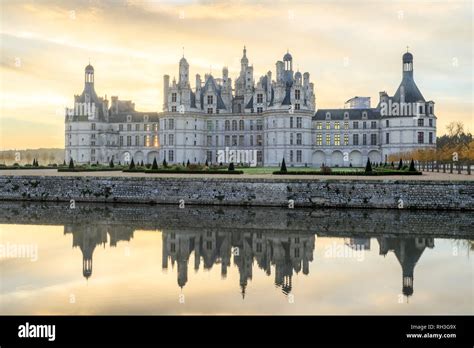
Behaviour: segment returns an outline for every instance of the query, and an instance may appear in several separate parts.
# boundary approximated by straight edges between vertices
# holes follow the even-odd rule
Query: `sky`
[[[373,107],[377,104],[380,90],[393,96],[401,80],[401,57],[408,47],[414,56],[414,78],[425,99],[435,101],[435,113],[438,118],[438,135],[445,134],[448,122],[462,121],[468,131],[474,132],[473,101],[473,1],[377,1],[373,0],[309,1],[155,1],[42,0],[34,1],[0,0],[0,149],[19,149],[49,147],[64,147],[64,106],[73,107],[74,95],[82,93],[84,81],[84,68],[89,62],[95,67],[95,89],[99,96],[117,96],[121,99],[134,101],[138,111],[162,111],[163,74],[177,77],[179,58],[184,54],[190,66],[190,82],[194,86],[194,74],[221,76],[223,67],[228,66],[230,76],[234,81],[239,72],[243,46],[247,46],[247,56],[254,67],[255,80],[271,69],[275,77],[275,64],[289,50],[293,57],[293,66],[303,72],[309,72],[315,86],[316,108],[342,108],[345,101],[354,96],[371,96]]]

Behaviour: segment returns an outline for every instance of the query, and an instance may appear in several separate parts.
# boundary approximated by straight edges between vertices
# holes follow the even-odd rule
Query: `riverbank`
[[[175,174],[111,173],[84,175],[84,173],[58,173],[50,171],[47,175],[29,175],[31,171],[23,175],[3,173],[0,177],[0,200],[51,201],[97,202],[120,203],[174,204],[263,206],[355,208],[462,210],[474,210],[474,186],[470,176],[462,176],[465,180],[450,181],[433,179],[435,175],[428,175],[398,178],[397,176],[368,178],[364,177],[311,176],[305,177],[260,175],[214,175],[190,176]]]

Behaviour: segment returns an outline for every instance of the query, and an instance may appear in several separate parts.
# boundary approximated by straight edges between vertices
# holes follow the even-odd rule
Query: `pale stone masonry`
[[[0,200],[64,201],[68,202],[72,199],[78,202],[109,202],[167,204],[178,204],[182,200],[187,204],[261,206],[288,206],[291,199],[296,207],[373,208],[474,210],[474,185],[469,181],[448,182],[444,181],[376,180],[325,179],[313,180],[290,180],[274,178],[265,179],[237,178],[213,178],[201,177],[195,178],[143,177],[65,176],[6,176],[0,176]]]
[[[219,151],[231,150],[246,151],[247,157],[234,159],[233,162],[249,162],[249,155],[260,166],[278,166],[284,158],[288,166],[310,166],[319,167],[324,164],[335,167],[363,167],[368,158],[373,162],[387,161],[389,155],[421,148],[434,148],[436,140],[436,120],[433,101],[426,101],[413,80],[413,55],[407,52],[402,57],[403,80],[392,98],[385,92],[380,92],[380,101],[375,108],[370,108],[370,97],[357,97],[349,99],[343,109],[316,109],[316,98],[309,72],[294,71],[292,55],[288,52],[275,65],[275,78],[270,71],[256,80],[244,47],[239,74],[233,85],[227,66],[223,68],[221,78],[206,73],[203,79],[197,74],[192,88],[189,73],[189,64],[183,56],[179,62],[178,81],[165,74],[163,81],[163,112],[137,112],[133,102],[120,100],[114,95],[110,101],[95,94],[95,69],[89,64],[85,70],[85,86],[81,95],[76,95],[74,108],[67,110],[65,121],[65,140],[66,162],[72,158],[76,163],[129,163],[133,157],[135,163],[150,163],[156,158],[158,162],[187,163],[221,162]]]

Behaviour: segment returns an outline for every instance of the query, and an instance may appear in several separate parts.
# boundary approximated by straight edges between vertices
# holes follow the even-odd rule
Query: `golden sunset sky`
[[[0,28],[0,149],[20,149],[46,147],[64,147],[64,106],[73,107],[73,95],[82,93],[84,68],[90,60],[95,69],[95,87],[99,96],[117,95],[122,99],[135,101],[137,111],[162,111],[162,75],[177,76],[178,63],[183,51],[190,65],[191,83],[194,87],[194,75],[211,72],[220,77],[223,66],[228,66],[233,81],[238,73],[243,45],[247,46],[247,55],[255,71],[255,79],[270,70],[275,74],[275,63],[289,50],[293,57],[293,66],[303,72],[308,71],[315,86],[317,108],[341,108],[346,100],[356,95],[372,97],[372,107],[377,104],[379,91],[386,90],[390,96],[394,94],[401,80],[401,57],[408,45],[413,54],[415,80],[425,99],[435,101],[435,112],[438,118],[438,135],[444,134],[446,125],[453,121],[462,121],[470,132],[474,131],[473,110],[473,5],[472,1],[282,1],[121,1],[117,0],[101,1],[32,1],[0,0],[1,23]]]

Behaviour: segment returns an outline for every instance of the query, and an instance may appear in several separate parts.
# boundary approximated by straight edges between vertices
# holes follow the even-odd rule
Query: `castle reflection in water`
[[[194,254],[194,270],[199,270],[202,262],[204,269],[210,269],[219,264],[223,279],[232,265],[237,267],[240,275],[239,284],[243,298],[246,288],[252,277],[254,261],[270,278],[273,269],[274,284],[287,296],[292,290],[292,278],[295,273],[309,274],[309,265],[312,261],[316,242],[315,234],[306,233],[268,232],[221,232],[201,230],[197,231],[163,231],[162,270],[177,266],[177,283],[182,288],[188,283],[188,270],[191,254]],[[74,247],[79,247],[83,255],[83,276],[89,278],[92,274],[94,249],[100,245],[105,246],[109,242],[110,247],[115,247],[119,241],[129,241],[133,238],[134,228],[127,226],[118,226],[79,224],[70,225],[66,224],[64,228],[65,234],[72,234]],[[379,245],[379,254],[385,256],[390,252],[394,253],[401,266],[402,280],[402,291],[405,296],[413,295],[414,268],[426,248],[434,248],[434,238],[395,237],[382,235],[376,238]],[[353,249],[370,249],[370,238],[346,238],[346,245]]]

